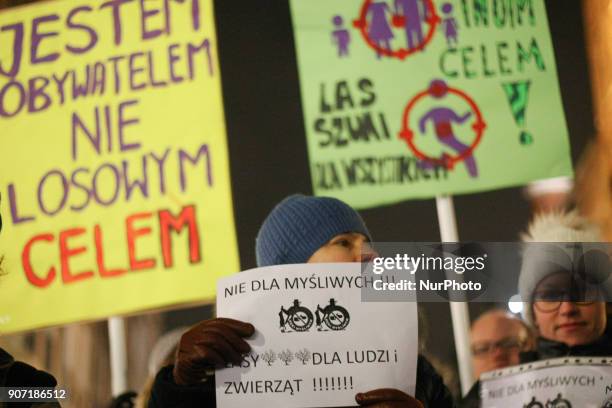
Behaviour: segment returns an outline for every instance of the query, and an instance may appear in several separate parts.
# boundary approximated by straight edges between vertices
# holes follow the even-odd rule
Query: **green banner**
[[[314,194],[339,197],[359,209],[413,198],[429,198],[443,194],[468,193],[524,184],[535,179],[572,175],[567,129],[561,99],[544,0],[292,0],[291,4]]]

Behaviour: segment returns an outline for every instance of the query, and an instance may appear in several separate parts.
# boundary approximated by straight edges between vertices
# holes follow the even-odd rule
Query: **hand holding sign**
[[[386,388],[382,388],[363,393],[357,394],[355,398],[357,403],[361,406],[376,408],[424,408],[421,402],[401,391],[396,389]]]
[[[197,383],[206,376],[206,370],[219,366],[223,366],[229,363],[241,363],[242,355],[252,349],[242,337],[250,337],[255,331],[253,325],[238,320],[223,318],[217,318],[201,322],[185,333],[181,338],[173,373],[174,381],[180,385],[188,385]]]
[[[253,338],[248,339],[251,349],[240,364],[232,364],[215,372],[216,403],[218,407],[229,408],[249,406],[318,407],[354,406],[356,402],[362,406],[377,407],[423,407],[408,394],[414,394],[417,360],[417,335],[416,304],[412,302],[362,302],[361,288],[373,284],[362,275],[359,263],[314,263],[271,266],[243,272],[219,281],[217,292],[217,312],[225,316],[252,323],[257,329]]]

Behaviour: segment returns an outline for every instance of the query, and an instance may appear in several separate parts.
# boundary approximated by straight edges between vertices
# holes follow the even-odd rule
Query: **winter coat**
[[[538,338],[536,351],[521,353],[521,363],[527,363],[542,360],[570,356],[582,356],[605,357],[612,356],[612,338],[606,332],[595,342],[587,345],[569,346],[563,343],[550,340],[542,337]]]
[[[0,387],[55,387],[58,383],[51,374],[39,370],[23,362],[15,361],[9,353],[0,348]],[[42,408],[55,408],[61,406],[56,402],[49,402],[47,403],[11,403],[11,406],[27,408],[31,407]],[[9,404],[0,403],[0,408],[3,408]]]
[[[191,386],[180,386],[174,383],[172,375],[173,366],[168,366],[163,368],[158,372],[151,392],[151,396],[147,408],[175,408],[216,407],[215,386],[214,377],[209,378],[203,383]],[[422,402],[425,408],[454,408],[455,406],[452,396],[441,378],[430,363],[423,357],[419,355],[417,363],[417,376],[415,397]]]

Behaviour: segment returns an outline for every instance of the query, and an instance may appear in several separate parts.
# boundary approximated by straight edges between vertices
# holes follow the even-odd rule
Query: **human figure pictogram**
[[[453,5],[450,3],[444,3],[441,8],[444,15],[443,20],[442,18],[441,28],[444,33],[447,43],[448,47],[453,47],[457,45],[458,41],[458,27],[457,22],[452,13],[453,9]]]
[[[462,124],[472,116],[472,112],[467,112],[463,115],[459,115],[453,110],[444,106],[439,106],[431,109],[419,119],[419,131],[423,134],[425,134],[427,122],[431,121],[433,125],[438,141],[454,150],[460,155],[470,148],[459,140],[453,131],[453,123]],[[434,80],[430,85],[431,95],[437,99],[442,99],[448,94],[448,85],[442,80]],[[469,154],[464,160],[468,172],[471,177],[478,177],[478,172],[476,162],[472,154]],[[448,159],[448,155],[443,153],[441,160],[444,164]]]
[[[394,37],[393,31],[392,31],[387,14],[390,10],[388,4],[385,2],[373,2],[368,6],[367,16],[369,16],[368,33],[368,37],[379,47],[387,50],[391,50],[391,41]],[[377,58],[380,58],[381,54],[378,50],[377,53]]]
[[[331,19],[335,27],[334,31],[332,33],[332,40],[336,46],[338,50],[338,57],[348,56],[349,52],[348,48],[350,41],[350,34],[348,30],[343,26],[343,19],[341,15],[336,15]]]
[[[402,17],[408,50],[412,50],[422,45],[424,41],[423,30],[422,24],[427,20],[428,14],[427,5],[424,0],[394,0],[395,16]]]

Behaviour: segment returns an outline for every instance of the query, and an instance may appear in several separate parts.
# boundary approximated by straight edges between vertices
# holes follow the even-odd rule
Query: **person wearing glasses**
[[[567,356],[612,356],[612,340],[606,312],[606,301],[612,294],[610,251],[602,245],[597,245],[601,240],[597,227],[575,212],[544,214],[537,216],[523,237],[525,246],[519,280],[519,292],[524,304],[523,313],[525,319],[537,336],[533,350],[520,352],[518,364]],[[480,402],[478,382],[459,405],[463,408],[479,407]],[[602,249],[593,259],[586,249],[591,247]],[[497,343],[495,348],[501,348]]]
[[[530,328],[520,319],[508,312],[500,309],[493,309],[482,314],[472,325],[470,333],[473,358],[474,376],[478,379],[482,373],[510,366],[520,364],[520,353],[532,349],[534,341]]]
[[[538,334],[535,350],[521,356],[521,363],[565,356],[612,356],[612,339],[609,334],[606,303],[612,293],[612,285],[610,255],[605,247],[597,253],[585,250],[593,245],[580,243],[596,243],[601,241],[598,229],[574,211],[568,213],[543,215],[534,221],[524,238],[526,242],[546,242],[559,244],[534,245],[526,248],[519,281],[519,292],[525,305],[524,312],[526,319]]]
[[[333,198],[304,196],[296,194],[286,198],[275,207],[263,223],[256,239],[257,266],[264,266],[303,263],[359,262],[368,260],[375,255],[370,245],[371,236],[364,222],[358,213],[344,202]],[[163,368],[157,373],[147,408],[165,408],[216,407],[213,367],[222,367],[228,362],[241,362],[243,353],[250,351],[250,346],[244,339],[252,336],[256,328],[249,323],[225,318],[216,318],[201,322],[181,336],[174,364]],[[420,354],[417,361],[416,389],[414,398],[397,389],[384,388],[361,392],[355,395],[355,402],[360,406],[375,408],[455,408],[455,403],[452,396],[433,366]]]
[[[520,319],[504,310],[498,309],[492,309],[482,314],[473,322],[470,332],[473,365],[475,378],[478,379],[482,373],[519,364],[521,353],[532,349],[534,345],[534,337],[530,328]],[[480,407],[480,384],[478,380],[459,404],[464,408]]]

